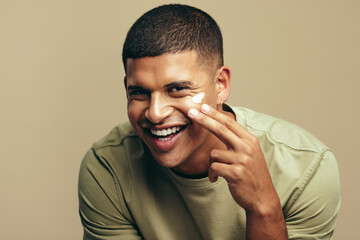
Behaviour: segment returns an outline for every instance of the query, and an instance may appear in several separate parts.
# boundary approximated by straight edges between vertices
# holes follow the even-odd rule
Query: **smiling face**
[[[198,174],[206,171],[208,164],[208,158],[210,150],[219,145],[219,140],[199,125],[191,122],[187,115],[188,110],[199,105],[193,102],[192,98],[201,93],[205,93],[201,103],[206,103],[216,108],[219,102],[219,96],[220,90],[217,78],[219,71],[214,74],[208,66],[199,64],[197,53],[192,51],[173,54],[165,54],[155,57],[147,57],[127,60],[127,75],[125,81],[128,100],[128,116],[131,123],[150,150],[157,161],[162,165],[186,174]]]

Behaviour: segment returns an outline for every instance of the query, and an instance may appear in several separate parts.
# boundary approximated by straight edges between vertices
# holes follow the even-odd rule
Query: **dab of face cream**
[[[192,101],[198,104],[200,104],[202,100],[203,99],[205,94],[203,93],[205,92],[202,92],[198,94],[193,97],[192,96]]]

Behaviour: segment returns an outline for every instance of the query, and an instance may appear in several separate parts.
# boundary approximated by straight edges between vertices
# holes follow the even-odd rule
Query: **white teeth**
[[[160,141],[166,141],[170,139],[170,137],[166,137],[168,138],[159,138]]]
[[[154,135],[164,137],[168,135],[173,134],[179,131],[180,131],[180,127],[173,127],[171,128],[159,130],[155,130],[151,129],[151,133]],[[165,141],[169,139],[167,138],[162,138],[163,140],[161,141]]]

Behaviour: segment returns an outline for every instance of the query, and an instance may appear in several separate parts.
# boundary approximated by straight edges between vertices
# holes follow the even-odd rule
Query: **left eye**
[[[170,88],[169,87],[168,92],[177,92],[185,89],[185,87],[179,86],[175,86]]]

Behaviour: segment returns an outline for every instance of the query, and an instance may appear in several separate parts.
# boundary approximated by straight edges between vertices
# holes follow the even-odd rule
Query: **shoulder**
[[[109,133],[99,140],[94,143],[83,158],[80,170],[80,177],[83,175],[90,175],[102,182],[106,175],[109,182],[114,182],[114,184],[128,185],[131,183],[133,166],[137,162],[141,161],[144,155],[144,150],[143,145],[138,135],[129,122],[120,124],[113,128]],[[135,160],[139,158],[139,161]]]
[[[237,118],[238,122],[259,139],[273,183],[279,196],[283,209],[285,218],[290,236],[294,238],[301,238],[307,236],[313,236],[316,227],[322,226],[321,236],[326,236],[330,235],[334,229],[338,210],[340,205],[340,192],[339,171],[335,157],[331,150],[323,143],[309,132],[296,125],[274,117],[245,108],[232,108]]]
[[[105,233],[116,232],[120,234],[128,233],[137,234],[137,231],[132,226],[135,222],[126,203],[127,199],[131,197],[132,175],[129,165],[132,155],[142,151],[141,144],[137,135],[128,122],[117,126],[110,131],[105,137],[93,144],[84,157],[82,161],[79,174],[78,185],[79,209],[81,219],[84,226],[86,236],[91,236],[96,235],[100,232]],[[105,224],[110,227],[104,227]],[[122,231],[127,228],[126,232]]]
[[[99,158],[106,161],[109,164],[114,165],[125,164],[130,159],[143,154],[144,150],[143,145],[140,138],[135,130],[129,122],[125,122],[114,127],[109,133],[99,140],[94,143],[91,149],[95,154]]]
[[[332,179],[338,183],[338,177],[334,179],[331,176],[338,172],[338,168],[336,160],[330,149],[316,137],[302,128],[289,122],[261,113],[245,108],[240,107],[232,108],[236,115],[237,121],[258,138],[270,173],[275,187],[283,204],[293,204],[308,186],[311,181],[314,188],[321,187],[321,181]],[[319,183],[315,183],[315,179],[319,179]]]
[[[138,168],[143,167],[141,163],[145,155],[143,145],[138,135],[129,122],[126,123],[120,124],[113,128],[109,133],[99,140],[95,142],[85,155],[80,166],[79,179],[79,192],[81,192],[88,198],[89,196],[101,196],[104,192],[111,199],[116,202],[120,201],[113,199],[125,198],[129,196],[133,182],[133,175],[137,165]],[[127,207],[123,206],[121,207],[124,209]],[[98,198],[96,197],[94,201]]]
[[[275,144],[280,144],[289,148],[296,150],[302,151],[323,152],[329,148],[317,138],[313,135],[304,129],[294,124],[284,120],[262,113],[257,112],[247,108],[240,107],[236,107],[231,109],[233,109],[237,117],[238,122],[244,126],[245,128],[256,136],[260,137],[266,135],[267,140],[271,141]]]
[[[125,141],[131,141],[131,139],[138,139],[138,136],[135,130],[128,121],[124,123],[120,124],[115,127],[107,134],[102,138],[94,143],[92,147],[95,151],[100,152],[105,152],[111,148],[113,147],[117,147],[126,145]]]

